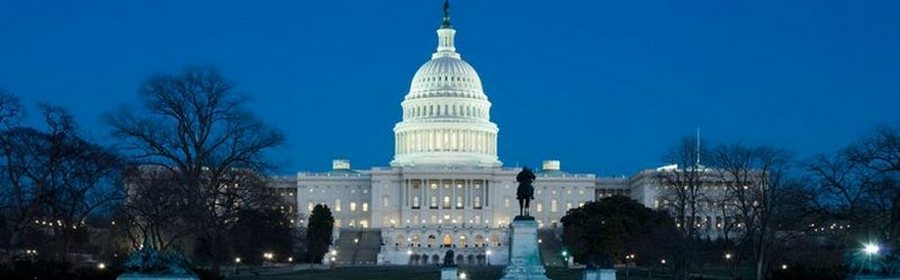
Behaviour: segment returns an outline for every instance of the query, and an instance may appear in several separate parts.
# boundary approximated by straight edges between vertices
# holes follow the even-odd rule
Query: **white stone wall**
[[[305,219],[311,213],[312,207],[318,204],[324,204],[330,208],[335,219],[335,228],[346,227],[357,227],[366,228],[371,227],[371,214],[372,209],[371,198],[371,191],[372,185],[371,176],[367,173],[348,171],[338,172],[310,173],[298,173],[297,182],[297,198],[299,215]]]

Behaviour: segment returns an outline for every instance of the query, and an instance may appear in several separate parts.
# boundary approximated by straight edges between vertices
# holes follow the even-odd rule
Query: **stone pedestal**
[[[527,217],[517,216],[510,226],[510,258],[509,263],[504,271],[503,280],[550,280],[545,275],[545,271],[539,253],[537,238],[537,232],[538,224],[533,217]]]
[[[443,280],[458,280],[458,270],[456,266],[445,266],[441,268],[441,274],[440,279]]]
[[[616,269],[585,269],[582,280],[616,280]]]

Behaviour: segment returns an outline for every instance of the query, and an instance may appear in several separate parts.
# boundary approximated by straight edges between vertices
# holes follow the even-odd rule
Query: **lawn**
[[[325,279],[362,280],[401,280],[424,279],[439,279],[439,269],[435,267],[380,267],[347,267],[332,269],[292,272],[287,274],[238,277],[234,279],[249,280],[302,280]],[[468,279],[479,280],[496,280],[502,276],[503,267],[495,266],[493,267],[460,267],[460,271],[467,272]],[[554,280],[582,280],[582,271],[560,268],[547,268],[547,276]],[[647,279],[646,272],[642,273],[631,272],[629,280],[642,280]],[[626,279],[621,270],[617,279]],[[664,279],[655,277],[653,279]]]

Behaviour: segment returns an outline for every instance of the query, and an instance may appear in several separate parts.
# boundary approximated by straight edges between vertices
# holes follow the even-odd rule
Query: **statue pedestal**
[[[526,280],[550,280],[545,275],[545,270],[540,258],[537,239],[537,231],[538,225],[533,217],[527,217],[517,216],[510,226],[510,258],[509,263],[505,269],[502,279],[507,280],[521,279]]]
[[[616,280],[616,269],[585,269],[582,280]]]
[[[458,270],[456,266],[444,266],[442,267],[441,268],[440,279],[443,280],[458,280]]]

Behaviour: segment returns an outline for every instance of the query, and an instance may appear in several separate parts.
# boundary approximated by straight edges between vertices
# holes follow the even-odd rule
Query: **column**
[[[403,203],[400,208],[403,209],[403,207],[408,207],[409,205],[409,191],[408,189],[410,185],[409,179],[404,179],[404,183],[402,188],[401,189],[401,198],[403,199]]]

